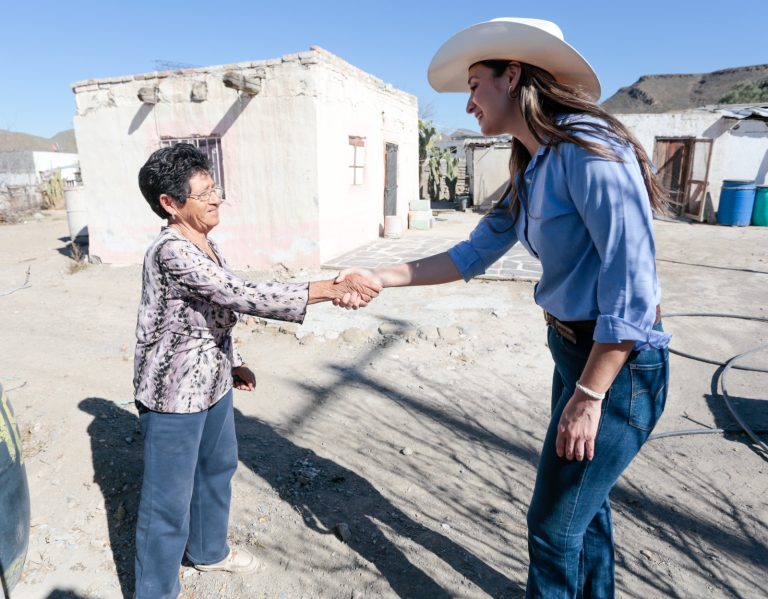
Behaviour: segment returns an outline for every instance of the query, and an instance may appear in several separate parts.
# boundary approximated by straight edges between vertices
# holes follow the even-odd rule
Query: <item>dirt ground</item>
[[[278,599],[429,598],[522,598],[527,566],[525,516],[547,420],[551,368],[541,311],[533,304],[531,282],[473,282],[434,288],[387,290],[367,311],[345,312],[328,305],[311,306],[302,328],[247,320],[235,330],[240,350],[260,379],[256,393],[235,392],[240,465],[234,480],[231,541],[247,545],[265,563],[264,571],[240,577],[182,568],[183,596]],[[23,223],[0,227],[0,379],[8,390],[22,430],[32,501],[32,531],[25,571],[12,599],[129,597],[133,589],[133,536],[142,467],[141,443],[132,396],[134,325],[140,289],[140,266],[90,265],[77,271],[66,246],[67,224],[63,213],[46,213]],[[689,597],[768,597],[768,471],[766,461],[742,433],[675,437],[650,441],[620,481],[613,494],[619,596],[624,598]],[[768,230],[656,222],[665,312],[732,313],[768,318]],[[719,367],[674,355],[668,407],[656,431],[711,427],[738,428],[712,385]],[[664,326],[673,333],[673,348],[720,362],[768,341],[768,323],[724,318],[668,317]],[[752,428],[768,431],[768,374],[733,370],[728,375],[728,391]],[[477,217],[467,214],[425,234],[466,233]],[[765,369],[767,351],[745,361]],[[23,283],[29,267],[30,287],[6,294]],[[331,273],[301,273],[318,279]]]

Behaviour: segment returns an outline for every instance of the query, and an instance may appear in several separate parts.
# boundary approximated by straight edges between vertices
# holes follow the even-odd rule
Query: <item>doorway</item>
[[[688,217],[701,222],[705,218],[704,213],[706,205],[709,169],[712,147],[712,139],[689,137],[656,137],[653,162],[658,166],[658,176],[669,197],[670,209],[675,215]]]
[[[385,173],[384,196],[384,216],[392,216],[396,215],[397,209],[397,164],[398,148],[397,144],[385,143]]]

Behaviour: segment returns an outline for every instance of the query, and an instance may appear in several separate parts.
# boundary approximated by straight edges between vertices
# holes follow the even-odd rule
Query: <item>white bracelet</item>
[[[599,393],[588,388],[581,384],[580,381],[577,381],[575,387],[590,398],[594,400],[604,400],[606,393]]]

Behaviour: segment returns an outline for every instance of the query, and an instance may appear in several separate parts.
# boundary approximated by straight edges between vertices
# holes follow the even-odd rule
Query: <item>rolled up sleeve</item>
[[[669,335],[654,329],[659,292],[655,261],[655,244],[650,206],[644,181],[636,158],[631,148],[616,144],[612,149],[619,155],[620,161],[603,158],[573,144],[565,145],[569,189],[575,205],[585,224],[600,259],[597,287],[598,314],[594,336],[595,341],[609,343],[631,340],[635,342],[635,349],[658,348],[668,345]]]
[[[468,240],[463,241],[449,249],[448,253],[465,281],[469,281],[474,277],[484,273],[487,269],[498,260],[517,242],[518,238],[514,225],[514,220],[508,211],[508,200],[492,210],[482,219],[471,233]]]

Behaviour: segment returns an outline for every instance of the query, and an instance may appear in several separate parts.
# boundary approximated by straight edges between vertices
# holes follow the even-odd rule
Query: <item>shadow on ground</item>
[[[267,423],[257,418],[245,416],[237,408],[235,412],[240,461],[274,488],[282,498],[301,514],[307,526],[318,534],[339,534],[339,523],[348,524],[349,530],[348,545],[365,560],[375,566],[399,597],[449,598],[455,595],[409,561],[405,554],[383,534],[377,523],[381,523],[395,533],[417,544],[436,555],[492,597],[510,598],[522,596],[522,590],[505,576],[447,537],[423,525],[391,503],[370,482],[353,471],[292,442],[279,434]]]
[[[80,401],[79,408],[94,417],[87,430],[90,437],[94,472],[94,481],[99,487],[104,498],[110,545],[121,589],[125,597],[130,597],[133,591],[134,583],[135,529],[143,467],[143,457],[138,416],[116,405],[110,400],[97,397],[90,397]]]

